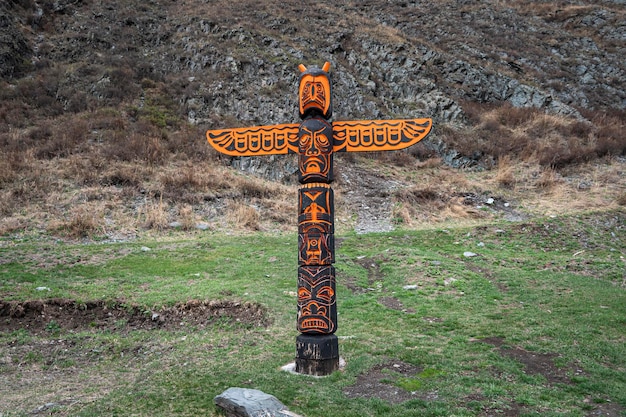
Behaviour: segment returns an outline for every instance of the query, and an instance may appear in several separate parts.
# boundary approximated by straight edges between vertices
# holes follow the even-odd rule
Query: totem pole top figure
[[[322,68],[312,67],[307,69],[304,65],[300,65],[299,100],[299,114],[302,119],[317,119],[317,128],[326,127],[324,135],[329,141],[330,152],[359,152],[397,150],[411,146],[426,137],[432,128],[432,120],[428,118],[396,120],[328,121],[332,114],[332,87],[329,73],[331,64],[326,62]],[[276,125],[210,130],[206,132],[207,140],[218,152],[232,156],[255,156],[292,153],[301,154],[307,146],[299,139],[300,123],[290,123]],[[326,129],[329,125],[332,129],[332,134]],[[310,133],[314,134],[320,130],[315,130]]]
[[[304,119],[308,116],[312,116],[319,115],[325,119],[330,119],[332,115],[332,87],[329,72],[331,64],[327,61],[321,69],[314,67],[308,69],[301,63],[299,67],[301,72],[299,84],[299,113],[301,118]]]

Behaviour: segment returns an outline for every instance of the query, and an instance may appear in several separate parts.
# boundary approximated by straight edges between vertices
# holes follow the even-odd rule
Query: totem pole
[[[300,333],[296,340],[296,372],[316,376],[328,375],[339,368],[339,353],[337,335],[337,310],[335,284],[334,219],[334,198],[331,186],[333,179],[333,153],[338,152],[353,152],[395,150],[406,148],[426,137],[433,125],[430,119],[357,121],[329,121],[332,115],[332,90],[329,72],[331,63],[326,62],[322,68],[300,66],[299,94],[299,113],[302,123],[214,130],[207,131],[206,136],[208,141],[218,152],[233,156],[249,156],[297,153],[299,170],[298,237],[297,328]]]

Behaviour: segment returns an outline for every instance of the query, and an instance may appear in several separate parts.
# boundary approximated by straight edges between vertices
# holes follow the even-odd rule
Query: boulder
[[[300,417],[296,414],[291,412],[275,397],[271,395],[255,389],[251,389],[232,387],[214,398],[215,405],[223,412],[226,417]]]

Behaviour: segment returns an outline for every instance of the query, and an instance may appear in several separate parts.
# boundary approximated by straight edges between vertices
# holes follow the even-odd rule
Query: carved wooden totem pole
[[[298,233],[297,328],[300,333],[296,341],[296,372],[311,375],[328,375],[339,368],[339,353],[337,335],[337,309],[335,285],[334,218],[334,199],[331,184],[333,180],[333,153],[338,152],[351,152],[397,150],[413,145],[425,137],[431,131],[432,119],[356,121],[329,121],[332,115],[332,90],[329,72],[331,63],[326,62],[322,68],[300,66],[299,97],[299,113],[302,123],[215,130],[209,130],[206,134],[208,142],[219,152],[233,156],[251,156],[277,154],[297,153],[299,158],[299,170]]]

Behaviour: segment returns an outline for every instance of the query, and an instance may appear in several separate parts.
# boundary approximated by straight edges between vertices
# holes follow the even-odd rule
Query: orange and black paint
[[[335,333],[338,327],[337,318],[334,236],[334,197],[331,185],[333,181],[333,153],[341,152],[381,151],[403,149],[416,143],[428,135],[433,125],[430,119],[352,121],[331,122],[332,112],[332,85],[330,75],[330,63],[326,62],[322,68],[299,66],[301,72],[298,90],[300,123],[216,130],[207,131],[206,136],[209,144],[222,153],[233,156],[251,156],[277,154],[297,153],[299,170],[298,235],[297,326],[300,333],[296,341],[296,372],[311,375],[328,375],[339,368],[339,356],[338,341]]]

